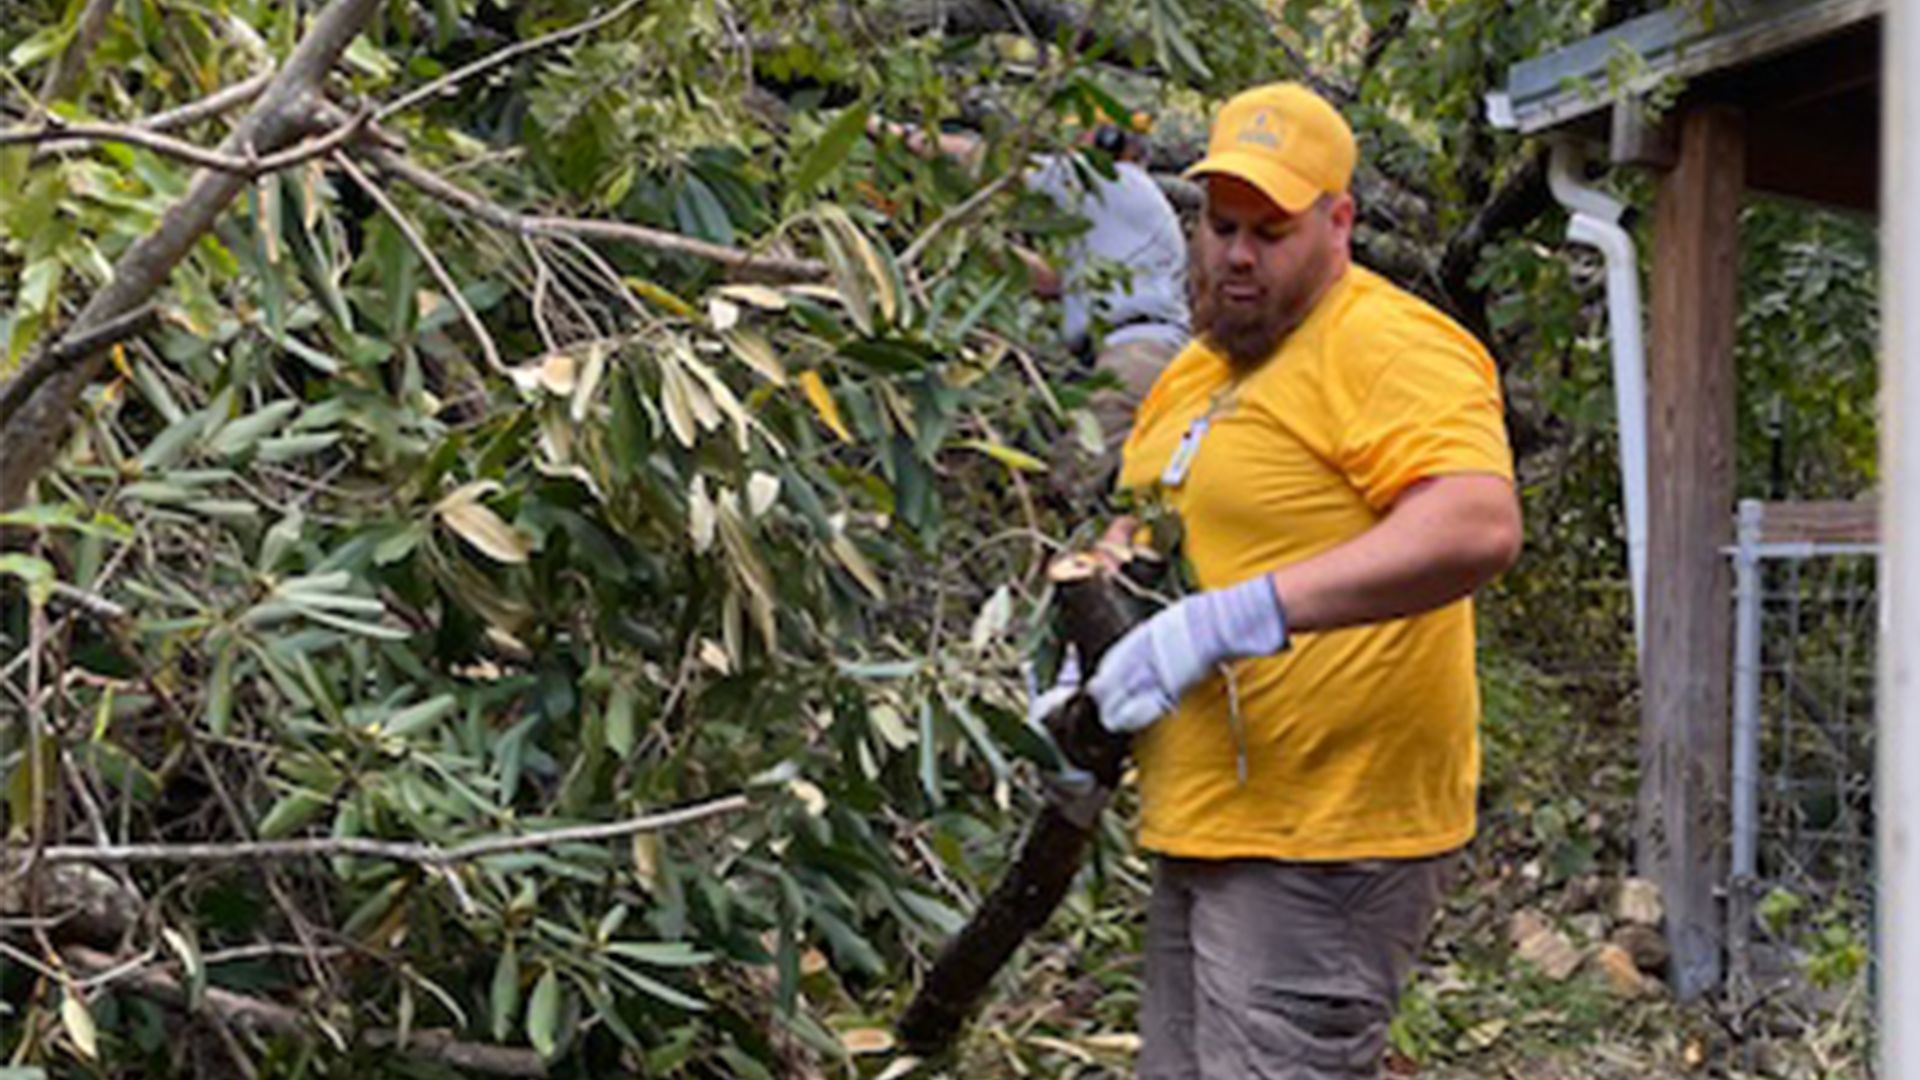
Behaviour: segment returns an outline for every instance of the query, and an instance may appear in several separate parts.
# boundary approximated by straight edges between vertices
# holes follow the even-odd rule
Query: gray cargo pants
[[[1453,852],[1427,858],[1333,863],[1298,863],[1259,859],[1207,860],[1159,857],[1155,868],[1147,935],[1139,1080],[1375,1080],[1398,993],[1414,963],[1460,855]]]

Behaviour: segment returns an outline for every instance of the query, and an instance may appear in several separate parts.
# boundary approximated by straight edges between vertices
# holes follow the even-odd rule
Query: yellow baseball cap
[[[1287,82],[1264,85],[1238,94],[1221,107],[1212,128],[1207,155],[1183,174],[1191,180],[1210,175],[1231,175],[1252,184],[1290,214],[1303,211],[1323,194],[1347,192],[1357,153],[1353,134],[1347,123],[1329,103],[1301,84]]]

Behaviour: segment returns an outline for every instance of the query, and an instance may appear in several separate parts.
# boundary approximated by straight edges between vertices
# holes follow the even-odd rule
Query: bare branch
[[[154,131],[168,131],[186,127],[229,111],[254,99],[262,93],[273,77],[273,71],[263,71],[240,82],[229,85],[207,96],[172,109],[146,117],[136,122],[135,126]]]
[[[493,338],[444,265],[438,258],[417,228],[380,186],[376,184],[345,155],[337,152],[330,159],[374,201],[393,223],[425,265],[477,340],[488,368],[495,373],[506,374],[506,368]]]
[[[899,263],[903,271],[912,266],[929,245],[946,229],[970,216],[989,200],[1021,177],[1022,171],[1017,167],[1007,171],[944,213],[910,243],[900,256]]]
[[[246,159],[205,148],[156,131],[125,125],[97,123],[72,123],[49,117],[42,124],[0,130],[0,146],[116,142],[136,146],[204,168],[246,175],[254,168]]]
[[[265,71],[217,91],[201,99],[133,121],[130,127],[151,132],[162,132],[176,130],[225,113],[258,97],[271,80],[273,72]],[[36,163],[46,156],[81,150],[102,140],[63,138],[40,143],[33,159]]]
[[[665,812],[617,821],[478,840],[450,848],[428,843],[380,840],[362,837],[333,837],[221,843],[94,845],[47,846],[38,851],[41,864],[82,862],[100,864],[133,863],[224,863],[340,856],[358,856],[439,868],[506,853],[628,837],[639,833],[654,832],[745,809],[750,803],[745,794],[735,794]],[[8,862],[16,857],[13,844],[0,849]]]
[[[624,222],[522,214],[469,191],[389,150],[368,147],[362,155],[387,175],[410,184],[433,199],[497,227],[519,235],[550,236],[568,235],[633,243],[668,253],[718,262],[743,279],[778,281],[817,280],[826,276],[828,267],[818,260],[771,256]]]
[[[71,41],[47,72],[39,95],[43,103],[49,105],[70,95],[77,85],[114,8],[114,0],[90,0],[79,16]]]
[[[527,41],[515,43],[452,71],[382,106],[373,117],[375,122],[383,121],[447,90],[472,77],[511,61],[521,56],[583,36],[617,19],[637,6],[642,0],[625,0],[614,7],[590,19]]]

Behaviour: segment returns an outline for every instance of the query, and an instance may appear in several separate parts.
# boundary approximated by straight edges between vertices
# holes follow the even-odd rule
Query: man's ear
[[[1338,228],[1350,232],[1355,219],[1356,209],[1354,199],[1350,193],[1337,193],[1329,196],[1330,202],[1328,209],[1329,219]]]

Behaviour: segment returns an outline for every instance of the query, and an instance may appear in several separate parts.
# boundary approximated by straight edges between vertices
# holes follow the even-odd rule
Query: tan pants
[[[1139,1080],[1374,1080],[1378,1075],[1393,1010],[1460,856],[1455,852],[1423,859],[1330,863],[1292,863],[1261,859],[1203,860],[1161,857],[1156,864],[1148,919]]]

